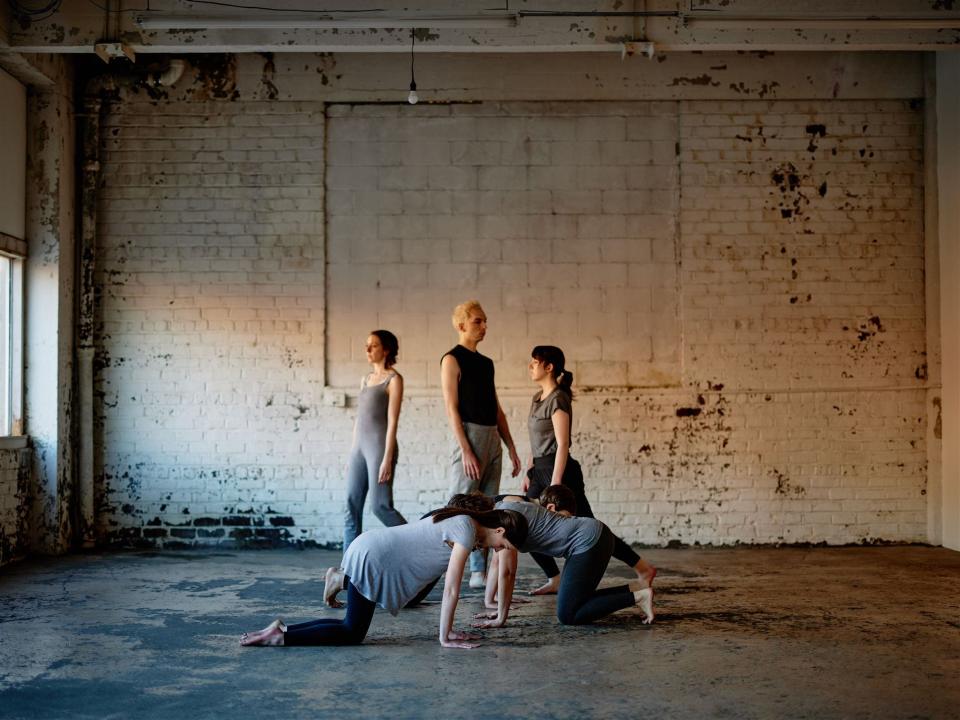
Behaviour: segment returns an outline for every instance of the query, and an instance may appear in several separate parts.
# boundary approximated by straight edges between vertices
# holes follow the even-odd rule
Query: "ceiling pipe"
[[[693,13],[682,16],[683,21],[701,28],[728,29],[844,29],[867,30],[890,29],[894,30],[907,29],[960,29],[960,17],[889,17],[867,16],[827,15],[817,17],[803,16],[784,16],[780,17],[740,15],[710,12],[712,13]]]
[[[184,73],[187,67],[187,62],[182,59],[171,59],[168,67],[163,73],[155,73],[152,77],[154,84],[166,87],[171,87],[177,83]]]
[[[519,19],[517,14],[480,15],[352,15],[307,16],[297,15],[284,17],[268,16],[194,16],[138,15],[135,19],[136,24],[144,30],[172,30],[265,29],[362,29],[385,28],[492,28],[515,27]]]
[[[251,16],[213,16],[141,14],[134,17],[137,26],[147,30],[192,29],[287,29],[296,28],[321,29],[423,28],[487,28],[516,27],[522,18],[612,18],[683,17],[679,11],[550,11],[522,10],[513,12],[469,14],[385,13],[338,13],[277,15],[285,11],[278,9],[275,14]]]

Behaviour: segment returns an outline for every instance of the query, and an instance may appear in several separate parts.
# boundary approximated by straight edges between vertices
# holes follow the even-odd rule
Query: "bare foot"
[[[344,573],[339,567],[331,567],[326,570],[325,578],[324,599],[326,604],[332,608],[342,608],[344,604],[337,600],[337,595],[343,588]]]
[[[653,590],[649,587],[635,591],[634,596],[636,604],[640,608],[644,615],[643,624],[650,624],[654,621],[655,613],[653,607]]]
[[[284,634],[286,627],[284,623],[278,618],[265,628],[259,631],[249,633],[245,633],[241,636],[240,643],[243,646],[280,646],[284,645]]]
[[[634,569],[637,574],[639,584],[639,588],[651,588],[657,573],[656,567],[641,559],[634,565]]]
[[[529,591],[529,595],[545,595],[556,594],[558,591],[560,583],[560,576],[558,575],[545,582],[545,584],[538,588]]]

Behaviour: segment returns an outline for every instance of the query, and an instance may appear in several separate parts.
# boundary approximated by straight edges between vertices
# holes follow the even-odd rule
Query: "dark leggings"
[[[374,614],[376,604],[362,595],[346,577],[347,597],[346,614],[343,619],[331,618],[324,618],[288,626],[284,636],[284,644],[290,646],[343,645],[356,645],[362,643],[367,633]]]
[[[614,535],[604,526],[596,544],[587,551],[571,556],[565,563],[557,598],[557,617],[561,624],[568,625],[589,624],[616,611],[633,606],[635,602],[633,592],[625,585],[597,590],[597,586],[604,574],[614,547]]]
[[[577,516],[593,518],[593,513],[585,494],[585,487],[581,467],[575,459],[569,457],[560,483],[572,489],[576,498]],[[537,498],[551,484],[555,454],[534,459],[534,467],[529,470],[530,486],[528,492],[529,498]],[[630,567],[634,567],[641,558],[622,539],[614,535],[614,547],[612,556],[623,562]],[[530,554],[544,572],[548,579],[561,574],[554,558],[538,553]]]

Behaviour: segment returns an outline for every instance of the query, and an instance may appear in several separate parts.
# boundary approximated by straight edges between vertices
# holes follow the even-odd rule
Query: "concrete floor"
[[[95,554],[21,564],[0,570],[0,718],[313,718],[534,717],[703,718],[960,718],[960,553],[925,547],[658,550],[646,554],[660,568],[657,623],[644,627],[636,610],[624,611],[593,627],[560,627],[553,616],[553,598],[539,598],[515,612],[508,628],[486,632],[484,647],[471,651],[441,649],[436,640],[439,605],[404,612],[396,619],[379,610],[365,645],[349,648],[239,648],[239,632],[261,627],[276,615],[295,621],[339,612],[321,609],[322,570],[339,556],[321,551]],[[464,590],[458,626],[479,606],[477,594]],[[536,567],[525,563],[519,581],[524,587],[538,579]],[[617,562],[608,572],[608,583],[627,573]]]

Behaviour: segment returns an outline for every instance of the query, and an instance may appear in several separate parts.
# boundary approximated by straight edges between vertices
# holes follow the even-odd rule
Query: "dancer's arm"
[[[498,604],[496,616],[491,618],[487,615],[489,619],[484,622],[475,623],[474,627],[492,628],[497,627],[502,627],[506,622],[509,614],[515,582],[518,554],[516,550],[504,548],[496,553],[499,558],[498,587],[497,586]]]
[[[387,427],[384,456],[379,471],[378,482],[382,484],[389,483],[392,479],[397,447],[397,432],[400,412],[403,396],[403,378],[397,373],[387,385],[388,400],[387,419]]]
[[[485,608],[497,610],[498,608],[496,597],[498,586],[499,560],[500,552],[494,552],[489,566],[487,571],[484,601]]]
[[[471,550],[459,543],[455,543],[448,564],[443,593],[439,631],[439,643],[444,647],[462,648],[469,649],[477,647],[477,643],[470,643],[465,641],[480,639],[477,636],[453,630],[453,621],[458,601],[460,588],[465,565]]]
[[[515,477],[519,474],[521,467],[521,462],[516,450],[515,445],[510,432],[507,419],[497,398],[497,426],[500,437],[507,446],[512,465],[511,477]]]
[[[570,436],[570,414],[558,408],[551,416],[554,432],[557,443],[557,448],[552,476],[551,485],[558,485],[562,483],[562,478],[569,458]]]
[[[460,368],[456,358],[447,353],[441,361],[441,384],[444,403],[449,423],[459,446],[461,450],[464,473],[472,480],[480,480],[480,467],[479,462],[466,436],[463,426],[463,422],[459,412],[458,383]]]

